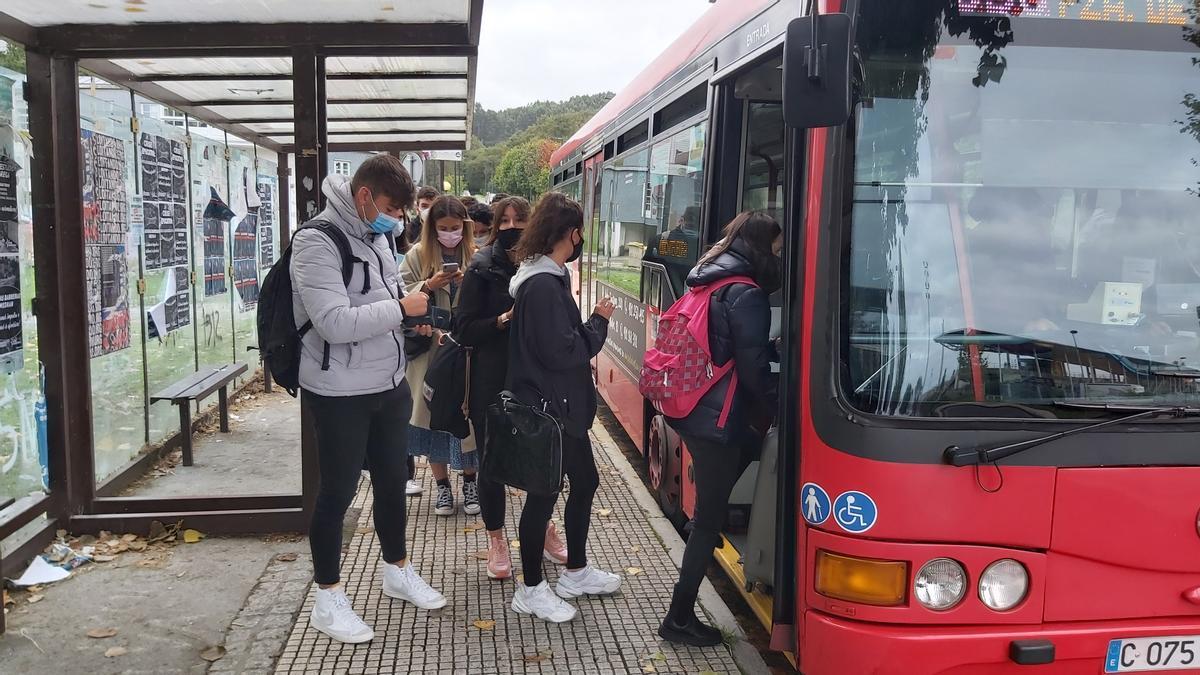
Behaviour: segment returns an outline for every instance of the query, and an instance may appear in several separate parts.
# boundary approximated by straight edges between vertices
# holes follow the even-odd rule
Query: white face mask
[[[486,245],[489,238],[488,235],[484,235],[477,237],[475,237],[474,241],[477,248],[482,247]]]
[[[422,222],[427,222],[430,210],[429,208],[425,208],[420,210],[419,214]]]

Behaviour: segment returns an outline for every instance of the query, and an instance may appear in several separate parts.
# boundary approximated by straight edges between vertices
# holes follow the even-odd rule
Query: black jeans
[[[481,471],[477,476],[477,484],[481,514],[486,530],[495,531],[503,528],[506,514],[506,489],[503,484],[488,480]],[[485,421],[486,417],[483,411],[472,411],[470,419],[474,432],[481,467],[486,447]]]
[[[728,506],[732,489],[754,456],[752,442],[748,440],[740,446],[729,446],[707,442],[680,434],[691,456],[696,490],[696,501],[692,517],[693,528],[685,547],[679,580],[674,589],[672,608],[692,610],[709,562],[718,543],[728,514]]]
[[[326,585],[338,583],[344,516],[354,497],[364,465],[370,472],[374,499],[374,522],[384,561],[391,563],[406,559],[405,527],[406,523],[405,482],[409,475],[406,464],[408,428],[412,407],[411,393],[407,382],[388,392],[358,396],[328,397],[303,391],[303,402],[312,417],[317,437],[320,483],[310,527],[310,545],[313,557],[316,583]]]
[[[569,492],[564,511],[564,522],[568,553],[567,569],[579,569],[587,565],[586,546],[593,499],[599,484],[599,477],[592,452],[590,437],[578,438],[563,433],[563,468],[569,483]],[[546,532],[558,495],[527,495],[519,525],[520,553],[525,586],[537,586],[543,580],[542,563]]]

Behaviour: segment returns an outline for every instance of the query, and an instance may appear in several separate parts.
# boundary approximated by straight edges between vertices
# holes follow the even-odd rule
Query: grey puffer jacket
[[[398,267],[385,237],[374,232],[358,215],[347,178],[330,175],[321,186],[328,205],[316,218],[334,224],[347,234],[356,261],[348,288],[343,282],[341,257],[335,243],[324,234],[314,230],[302,230],[293,239],[291,273],[293,288],[293,309],[298,327],[312,319],[313,328],[304,335],[299,375],[300,387],[318,395],[339,397],[370,394],[392,390],[404,383],[405,373],[402,326],[404,316],[398,300],[404,295],[398,281]],[[329,370],[321,370],[325,342],[330,344]]]

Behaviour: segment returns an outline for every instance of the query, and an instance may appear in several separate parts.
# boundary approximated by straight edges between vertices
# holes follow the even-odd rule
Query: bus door
[[[601,165],[604,153],[600,152],[587,159],[584,163],[584,173],[581,183],[581,204],[584,210],[584,225],[585,239],[584,256],[577,264],[576,272],[577,286],[575,290],[577,300],[584,318],[589,317],[597,299],[593,289],[596,260],[596,247],[600,214],[600,201],[602,197],[601,180]]]
[[[724,225],[741,211],[758,210],[771,214],[785,230],[785,286],[771,295],[771,338],[782,338],[780,363],[773,364],[773,370],[780,373],[780,410],[776,412],[777,424],[767,434],[759,455],[751,460],[733,490],[725,538],[736,550],[752,608],[766,624],[791,624],[794,604],[794,479],[798,458],[798,433],[788,425],[794,422],[795,395],[800,385],[789,371],[798,339],[798,312],[802,304],[798,292],[801,233],[799,183],[802,179],[803,145],[800,137],[787,130],[783,118],[781,53],[777,51],[719,83],[715,108],[719,132],[714,139],[714,176],[710,188],[709,241],[720,240]]]

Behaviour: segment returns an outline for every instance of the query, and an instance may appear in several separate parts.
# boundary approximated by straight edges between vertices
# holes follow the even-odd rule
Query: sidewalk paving
[[[434,486],[428,471],[423,471],[425,494],[409,500],[408,544],[410,559],[427,581],[446,595],[448,606],[430,613],[384,596],[380,588],[378,543],[372,528],[372,502],[369,482],[364,480],[354,505],[362,512],[342,565],[343,579],[356,611],[375,629],[376,639],[364,645],[342,645],[308,626],[316,586],[310,590],[276,666],[276,673],[428,673],[477,675],[519,673],[767,673],[762,657],[741,636],[735,619],[707,580],[703,585],[700,605],[730,636],[730,646],[702,649],[675,646],[658,639],[657,628],[667,609],[683,544],[607,433],[597,425],[593,438],[601,484],[595,499],[589,542],[589,562],[623,576],[623,590],[614,596],[574,600],[580,614],[570,623],[555,625],[515,613],[509,608],[515,580],[496,581],[486,578],[484,561],[475,555],[486,549],[486,534],[477,516],[438,517],[432,513]],[[507,536],[515,540],[522,497],[510,490],[507,518]],[[543,562],[552,585],[562,568]],[[555,514],[561,524],[562,499]],[[223,672],[221,661],[210,672]],[[514,550],[514,566],[519,570],[519,558]]]

